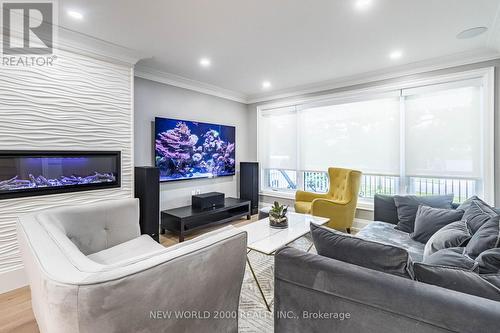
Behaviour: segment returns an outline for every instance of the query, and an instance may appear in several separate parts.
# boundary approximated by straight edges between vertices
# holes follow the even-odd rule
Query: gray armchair
[[[238,325],[237,318],[216,319],[213,315],[214,311],[238,311],[239,298],[245,267],[246,233],[228,227],[166,249],[147,235],[139,235],[139,208],[137,199],[125,199],[85,206],[57,208],[21,217],[17,225],[19,242],[31,289],[33,310],[41,332],[59,333],[98,332],[237,332]],[[212,317],[204,319],[185,319],[176,317],[175,311],[208,311]]]

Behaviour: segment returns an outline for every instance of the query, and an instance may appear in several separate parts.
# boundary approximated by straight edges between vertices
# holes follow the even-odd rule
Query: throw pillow
[[[483,201],[477,196],[472,196],[459,205],[457,208],[458,209],[464,210],[464,211],[468,209],[471,205],[474,200],[479,200]]]
[[[433,265],[422,263],[415,263],[413,267],[416,280],[422,282],[438,286],[452,290],[498,301],[500,301],[500,288],[478,274],[468,269],[447,267],[445,266]]]
[[[479,265],[479,272],[482,274],[495,274],[500,273],[500,248],[493,248],[495,249],[490,249],[483,252],[479,255],[476,259]]]
[[[394,224],[398,224],[398,215],[397,210],[393,196],[375,194],[374,199],[374,220]]]
[[[480,199],[476,197],[472,197],[466,201],[457,208],[465,210],[465,212],[462,218],[467,224],[472,233],[475,234],[483,224],[487,221],[492,217],[499,215],[494,208],[490,206],[486,203]]]
[[[474,260],[465,254],[464,253],[464,247],[454,247],[440,250],[425,258],[423,262],[424,264],[447,267],[458,268],[476,272],[477,274],[479,271],[479,264]]]
[[[442,249],[454,247],[458,247],[465,246],[466,243],[472,236],[469,230],[465,221],[461,220],[462,221],[453,222],[445,226],[436,232],[427,242],[425,246],[423,255],[424,259],[428,256]]]
[[[499,246],[500,238],[500,215],[495,216],[491,217],[483,223],[483,224],[473,235],[466,246],[465,251],[470,257],[475,259],[477,257],[483,252],[490,249],[495,248]]]
[[[500,289],[500,274],[483,274],[485,275],[481,275],[481,277],[490,283],[497,288]]]
[[[310,225],[313,242],[318,254],[327,257],[371,269],[408,278],[412,278],[413,276],[411,267],[412,263],[407,251],[401,248],[372,241],[366,240],[325,227],[316,225],[312,223]]]
[[[422,243],[426,243],[431,237],[434,234],[443,227],[453,222],[460,221],[465,211],[461,210],[434,208],[420,205],[418,208],[415,221],[414,230],[410,235],[411,238]]]
[[[394,200],[397,208],[399,222],[395,228],[402,231],[409,233],[413,232],[416,215],[419,205],[429,206],[435,208],[441,208],[450,209],[454,195],[450,193],[449,195],[431,196],[416,196],[412,195],[404,196],[394,196]]]
[[[435,285],[449,289],[478,296],[495,300],[500,300],[500,288],[495,283],[495,276],[491,276],[493,281],[489,281],[486,277],[478,274],[479,268],[479,263],[464,254],[465,248],[458,248],[452,248],[440,250],[426,258],[423,263],[415,263],[413,268],[416,280],[422,282]]]

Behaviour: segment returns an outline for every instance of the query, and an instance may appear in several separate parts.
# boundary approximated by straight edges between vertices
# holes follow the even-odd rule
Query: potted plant
[[[270,227],[277,228],[287,228],[288,226],[288,219],[286,215],[287,213],[288,206],[282,205],[281,205],[276,201],[275,201],[269,212],[269,215]]]

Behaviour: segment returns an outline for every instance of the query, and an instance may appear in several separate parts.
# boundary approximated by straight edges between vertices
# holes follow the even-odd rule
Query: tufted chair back
[[[335,168],[331,167],[328,170],[330,185],[328,195],[335,201],[346,201],[357,200],[357,193],[358,195],[361,179],[361,172],[355,170],[340,168]]]
[[[139,236],[140,234],[139,219],[139,204],[138,199],[125,199],[123,200],[111,200],[90,205],[65,207],[48,210],[39,214],[37,218],[42,225],[48,230],[52,237],[57,238],[60,243],[65,243],[64,236],[68,239],[85,255],[92,254],[125,242]]]

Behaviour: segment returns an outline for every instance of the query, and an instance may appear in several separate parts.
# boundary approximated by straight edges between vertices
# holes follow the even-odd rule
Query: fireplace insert
[[[89,190],[120,187],[121,165],[121,151],[0,151],[0,199],[60,193]]]

